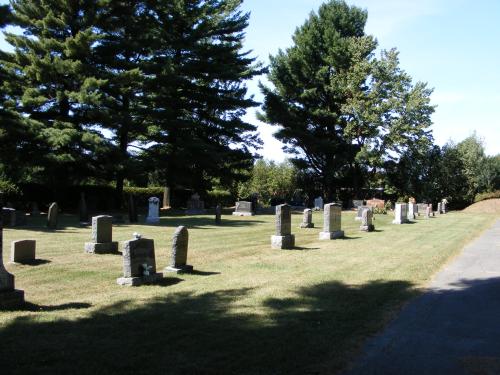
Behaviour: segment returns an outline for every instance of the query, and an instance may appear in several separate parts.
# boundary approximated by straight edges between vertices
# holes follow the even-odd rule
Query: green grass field
[[[11,241],[18,239],[36,239],[38,264],[5,266],[16,278],[16,288],[24,289],[28,306],[22,310],[0,312],[0,353],[2,374],[18,373],[167,374],[283,374],[334,373],[346,366],[369,336],[379,331],[402,305],[421,290],[435,273],[468,242],[493,223],[495,215],[452,213],[428,220],[420,219],[409,225],[391,225],[392,215],[376,215],[376,232],[361,233],[353,212],[343,212],[342,223],[346,239],[320,242],[317,235],[322,225],[321,213],[314,213],[315,229],[298,229],[302,215],[292,215],[297,250],[272,250],[269,244],[274,228],[274,217],[270,215],[247,217],[223,216],[223,226],[215,227],[212,216],[163,216],[160,225],[115,225],[113,234],[116,241],[131,239],[133,231],[155,240],[157,269],[161,272],[168,263],[172,233],[177,225],[188,225],[190,238],[188,261],[196,269],[192,275],[167,275],[161,285],[132,288],[118,286],[115,281],[122,273],[121,255],[90,255],[83,252],[84,242],[90,240],[91,228],[78,228],[74,216],[63,216],[58,231],[44,229],[42,218],[36,226],[4,230],[4,263],[8,262]]]

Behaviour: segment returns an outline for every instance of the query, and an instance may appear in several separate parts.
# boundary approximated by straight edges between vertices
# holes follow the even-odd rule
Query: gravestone
[[[408,220],[414,220],[416,216],[416,211],[415,213],[416,208],[416,204],[414,203],[408,203],[408,205],[407,216]]]
[[[353,207],[357,209],[362,206],[364,205],[364,201],[362,200],[352,200]]]
[[[318,197],[314,199],[314,210],[322,210],[324,206],[324,202],[322,197]]]
[[[5,268],[3,262],[3,218],[0,214],[0,308],[9,308],[21,305],[24,303],[24,291],[15,289],[14,275],[10,274]]]
[[[441,215],[442,211],[442,204],[440,201],[437,205],[436,215],[437,213],[437,215]]]
[[[117,284],[124,286],[139,286],[145,284],[149,284],[157,282],[161,280],[164,274],[156,272],[155,252],[154,245],[154,240],[142,238],[136,234],[136,238],[123,243],[123,247],[122,251],[123,257],[123,277],[117,279]]]
[[[163,203],[162,208],[164,210],[170,209],[171,208],[170,201],[170,188],[168,187],[164,187],[163,199]]]
[[[86,242],[84,248],[86,253],[92,253],[99,254],[112,253],[116,253],[118,250],[118,242],[112,242],[112,230],[113,216],[101,215],[99,216],[92,217],[92,242]]]
[[[4,227],[15,227],[16,223],[16,211],[14,208],[4,207],[2,209],[2,217],[4,225]]]
[[[188,200],[186,205],[187,207],[186,214],[202,214],[206,213],[205,207],[204,205],[204,201],[200,200],[200,196],[196,193],[191,196],[190,200]]]
[[[79,212],[79,221],[81,225],[88,225],[89,220],[89,216],[84,192],[80,192]]]
[[[385,200],[383,200],[374,198],[370,200],[367,200],[366,202],[366,206],[372,207],[376,208],[381,209],[385,208]]]
[[[129,196],[128,213],[129,223],[137,223],[138,221],[138,217],[137,210],[136,201],[135,197],[131,194]]]
[[[428,204],[424,203],[418,203],[417,206],[418,213],[420,216],[420,213],[425,214],[426,210],[428,206]]]
[[[303,220],[301,224],[300,223],[300,228],[314,228],[314,223],[312,223],[312,210],[310,209],[304,209],[303,214]]]
[[[148,223],[157,223],[160,221],[159,216],[159,198],[155,197],[150,197],[148,200],[149,205],[148,206],[148,215],[146,219],[147,224]]]
[[[271,236],[271,247],[275,249],[292,249],[295,244],[295,238],[293,234],[291,234],[291,207],[287,204],[281,204],[276,207],[275,221],[276,229],[275,235]]]
[[[319,233],[319,240],[330,240],[344,237],[344,231],[341,230],[341,206],[335,203],[324,204],[324,218],[323,231]]]
[[[400,224],[407,223],[408,221],[408,204],[404,203],[396,203],[394,213],[395,216],[393,221],[391,222],[394,224]]]
[[[244,201],[238,201],[235,206],[235,210],[232,214],[232,215],[237,216],[253,216],[252,202]]]
[[[373,223],[373,213],[371,209],[367,208],[363,210],[362,215],[362,222],[360,228],[361,231],[371,232],[375,229]]]
[[[362,215],[364,210],[366,209],[370,209],[372,212],[373,215],[373,207],[367,206],[360,206],[359,208],[358,206],[357,213],[355,219],[357,221],[361,221],[362,219]]]
[[[179,226],[176,230],[173,236],[172,247],[171,251],[170,264],[164,270],[164,272],[183,273],[187,273],[193,271],[193,266],[187,264],[188,245],[189,237],[188,229],[184,226]]]
[[[52,229],[56,229],[57,228],[58,220],[58,204],[54,201],[49,207],[48,211],[47,220],[47,224],[48,228]]]
[[[32,202],[31,207],[31,217],[37,217],[41,214],[40,213],[39,207],[37,202]]]
[[[36,240],[18,240],[16,241],[12,241],[11,246],[10,262],[17,263],[29,263],[35,261],[36,245]]]
[[[428,204],[425,210],[425,218],[428,219],[431,217],[432,213],[432,205]]]
[[[220,225],[221,223],[222,208],[221,204],[217,204],[216,208],[215,209],[215,223],[216,225]]]
[[[444,215],[445,214],[448,212],[447,209],[447,205],[448,201],[445,199],[443,199],[441,203],[441,211]]]

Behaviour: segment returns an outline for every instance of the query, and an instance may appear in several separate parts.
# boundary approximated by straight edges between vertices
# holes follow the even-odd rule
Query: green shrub
[[[380,208],[374,207],[373,209],[373,213],[376,214],[387,214],[387,209],[385,208]]]
[[[485,200],[491,199],[500,198],[500,190],[496,190],[496,191],[484,193],[477,194],[474,199],[474,202],[479,202]]]

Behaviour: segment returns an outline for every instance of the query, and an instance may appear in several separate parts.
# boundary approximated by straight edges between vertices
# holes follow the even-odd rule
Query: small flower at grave
[[[141,239],[142,237],[143,236],[139,233],[135,232],[133,234],[134,239]]]
[[[145,263],[142,265],[143,269],[143,274],[144,276],[148,276],[152,273],[150,272],[153,267],[149,265],[146,263]]]

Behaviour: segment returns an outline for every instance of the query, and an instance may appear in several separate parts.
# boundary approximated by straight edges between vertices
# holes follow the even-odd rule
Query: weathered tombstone
[[[323,231],[319,233],[319,240],[330,240],[344,237],[344,231],[341,230],[341,206],[337,204],[333,203],[329,203],[324,206],[324,220]]]
[[[303,220],[301,224],[300,223],[300,228],[314,228],[314,223],[312,223],[312,210],[310,209],[304,209],[303,214]]]
[[[252,202],[244,201],[237,201],[235,206],[235,210],[232,214],[232,215],[237,216],[253,216]]]
[[[370,200],[367,200],[366,202],[366,206],[382,209],[385,207],[385,200],[383,200],[374,198]]]
[[[357,209],[362,206],[364,205],[364,201],[362,200],[352,200],[353,207]]]
[[[0,308],[9,308],[13,307],[18,306],[24,303],[24,291],[15,289],[14,276],[7,271],[4,266],[3,261],[3,218],[0,214]]]
[[[437,207],[436,214],[439,215],[442,213],[442,205],[440,201],[437,205]]]
[[[357,208],[357,213],[355,219],[357,221],[361,221],[362,219],[362,215],[364,210],[366,209],[370,209],[372,212],[373,215],[373,207],[367,206],[361,206]]]
[[[422,203],[418,203],[417,206],[418,213],[420,216],[420,213],[425,214],[426,210],[428,206],[428,204]]]
[[[170,264],[164,270],[164,272],[185,273],[191,272],[193,270],[193,266],[187,264],[188,245],[189,239],[189,234],[187,228],[184,226],[179,226],[176,230],[173,236],[172,247],[171,251]]]
[[[79,221],[81,225],[88,225],[89,219],[88,211],[84,192],[80,192],[79,211]]]
[[[216,208],[215,209],[215,223],[216,225],[220,225],[221,223],[222,208],[221,204],[217,204]]]
[[[49,207],[47,218],[47,224],[48,228],[52,229],[56,229],[57,228],[58,220],[58,204],[54,201]]]
[[[137,234],[135,239],[124,242],[122,251],[123,257],[123,277],[117,279],[117,284],[125,286],[136,286],[158,282],[163,277],[163,273],[157,273],[156,270],[154,240],[142,238]]]
[[[371,209],[367,208],[365,208],[362,213],[362,222],[360,228],[361,231],[371,232],[375,229],[373,223],[373,213]]]
[[[36,245],[36,240],[18,240],[16,241],[12,241],[11,246],[10,262],[17,263],[29,263],[35,261]]]
[[[147,224],[148,223],[157,223],[160,221],[159,216],[159,198],[155,197],[150,197],[148,200],[149,205],[148,208],[148,215],[146,219]]]
[[[427,205],[426,209],[425,210],[425,218],[428,219],[431,217],[432,213],[432,205]]]
[[[3,222],[5,227],[14,227],[16,224],[16,212],[14,208],[4,207],[2,209],[2,216]]]
[[[295,236],[291,232],[291,207],[287,204],[283,204],[276,206],[275,220],[276,230],[275,235],[271,236],[271,244],[272,248],[279,249],[290,249],[294,247],[295,243]]]
[[[101,215],[99,216],[92,217],[92,242],[86,242],[84,248],[86,253],[92,253],[99,254],[112,253],[116,253],[118,250],[118,242],[112,242],[112,228],[113,216]]]
[[[138,217],[136,203],[135,197],[131,194],[130,193],[129,198],[128,213],[129,223],[134,223],[138,222]]]
[[[408,220],[414,220],[416,216],[415,209],[416,211],[416,204],[414,203],[408,203],[408,205],[407,216]]]
[[[190,200],[188,200],[186,205],[187,207],[186,214],[202,214],[206,213],[205,207],[204,205],[204,201],[200,200],[200,195],[196,193],[191,196]]]
[[[394,224],[400,224],[407,223],[408,221],[408,204],[404,203],[396,203],[394,212],[395,216],[394,220],[391,222]]]
[[[447,212],[447,205],[448,201],[445,199],[443,199],[441,203],[441,212],[444,214],[448,213]]]
[[[171,205],[170,204],[170,188],[168,187],[164,187],[163,200],[163,204],[162,208],[163,210],[170,209]]]
[[[316,197],[314,201],[314,210],[322,210],[324,205],[324,202],[322,197]]]

